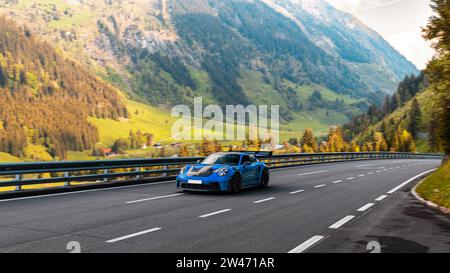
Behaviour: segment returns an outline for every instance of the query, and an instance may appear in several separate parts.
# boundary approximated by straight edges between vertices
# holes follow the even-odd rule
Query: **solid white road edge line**
[[[305,251],[317,243],[325,237],[320,235],[315,235],[301,244],[296,247],[288,252],[289,253],[301,253]]]
[[[298,176],[301,176],[314,174],[328,172],[328,170],[324,170],[322,171],[318,171],[306,173],[298,174]]]
[[[419,177],[431,172],[437,169],[438,168],[433,168],[433,169],[426,171],[415,176],[411,178],[397,186],[387,192],[389,194],[391,194],[395,192],[396,191]]]
[[[135,233],[131,234],[116,238],[106,241],[106,243],[112,243],[128,239],[134,237],[138,236],[152,232],[161,230],[163,228],[156,227],[158,228],[154,228],[150,229]]]
[[[148,198],[136,200],[125,202],[127,204],[131,204],[141,202],[153,200],[165,198],[179,196],[179,195],[183,195],[185,193],[178,193],[176,194],[175,194],[159,196]]]
[[[0,200],[0,202],[6,202],[30,199],[42,198],[47,197],[58,196],[74,194],[90,192],[102,191],[115,190],[121,189],[138,187],[155,185],[162,184],[174,183],[176,181],[174,180],[169,180],[171,181],[166,181],[150,183],[146,183],[133,185],[119,186],[108,188],[93,189],[76,191],[70,192],[64,192],[60,193],[48,194],[32,196],[14,198],[8,199]]]
[[[226,212],[231,211],[231,209],[224,209],[222,210],[221,210],[214,212],[198,216],[200,217],[198,218],[203,218],[215,215]]]
[[[362,212],[366,211],[368,209],[374,205],[374,203],[367,203],[367,204],[363,206],[358,209],[357,210],[357,211]]]
[[[356,216],[353,215],[348,215],[346,216],[335,223],[332,225],[328,227],[331,229],[337,229],[343,225],[348,222]]]
[[[252,202],[255,204],[268,201],[275,199],[275,197],[270,197],[268,198],[259,200]]]

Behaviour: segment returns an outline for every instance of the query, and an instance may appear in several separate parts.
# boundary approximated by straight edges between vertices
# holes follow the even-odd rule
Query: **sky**
[[[375,30],[396,49],[408,59],[416,65],[418,69],[423,69],[434,54],[434,50],[431,48],[430,43],[424,40],[421,33],[421,28],[427,25],[428,18],[432,15],[432,11],[429,5],[431,0],[325,0],[339,9],[351,13],[366,25]]]

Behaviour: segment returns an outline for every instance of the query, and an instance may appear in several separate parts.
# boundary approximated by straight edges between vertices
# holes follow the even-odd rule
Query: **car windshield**
[[[212,154],[206,158],[200,163],[205,164],[218,164],[233,165],[237,165],[239,164],[240,156],[239,154],[233,154],[215,153],[217,154]]]

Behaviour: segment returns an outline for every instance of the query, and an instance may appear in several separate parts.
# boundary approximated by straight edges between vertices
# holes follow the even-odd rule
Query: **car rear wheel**
[[[261,186],[262,188],[266,188],[268,186],[269,182],[269,173],[267,169],[264,169],[261,177]]]
[[[236,174],[230,179],[229,186],[229,191],[232,193],[236,193],[240,191],[241,187],[241,179],[239,175],[237,174]]]

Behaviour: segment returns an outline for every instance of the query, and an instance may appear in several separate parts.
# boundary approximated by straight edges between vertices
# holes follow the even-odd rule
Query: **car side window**
[[[251,157],[247,155],[243,155],[241,163],[243,166],[244,163],[248,161],[249,162],[251,162],[250,158]]]
[[[250,156],[250,162],[253,163],[257,162],[256,158],[252,156]]]

